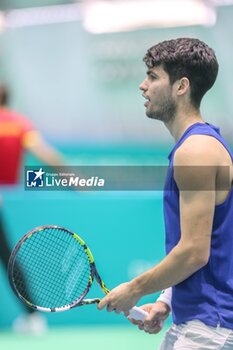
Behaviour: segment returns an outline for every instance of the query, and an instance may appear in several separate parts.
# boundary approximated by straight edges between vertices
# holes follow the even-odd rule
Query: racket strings
[[[84,247],[70,233],[60,229],[52,228],[46,228],[35,233],[23,243],[16,256],[13,274],[14,283],[20,295],[25,299],[34,305],[49,308],[61,308],[68,305],[76,300],[84,294],[88,287],[91,272],[89,260]]]

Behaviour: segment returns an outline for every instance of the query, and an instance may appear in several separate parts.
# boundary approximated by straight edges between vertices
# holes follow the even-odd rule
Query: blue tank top
[[[222,204],[215,206],[212,234],[210,257],[207,264],[184,281],[178,284],[172,288],[172,306],[173,320],[176,325],[190,320],[197,319],[208,325],[215,327],[219,324],[223,327],[233,329],[233,187],[225,200]],[[166,250],[167,254],[177,245],[180,239],[179,191],[173,176],[173,161],[175,152],[188,137],[192,135],[208,135],[214,137],[223,145],[230,155],[233,162],[233,155],[230,149],[221,135],[218,128],[209,124],[196,123],[188,128],[173,148],[169,156],[169,166],[164,191],[164,213],[166,237]]]

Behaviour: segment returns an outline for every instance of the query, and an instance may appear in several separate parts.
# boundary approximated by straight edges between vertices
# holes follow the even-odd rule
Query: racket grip
[[[133,307],[133,308],[129,310],[129,316],[127,317],[133,318],[131,319],[138,320],[144,322],[145,318],[148,316],[148,312],[147,312],[136,306]],[[162,321],[160,321],[159,324],[162,330],[164,323],[163,321]]]
[[[136,306],[135,306],[129,310],[129,317],[135,320],[139,320],[144,322],[145,318],[148,316],[148,312],[147,312]]]

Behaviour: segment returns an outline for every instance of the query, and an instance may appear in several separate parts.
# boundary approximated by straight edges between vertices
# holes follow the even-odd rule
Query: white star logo
[[[41,179],[42,181],[42,175],[46,173],[41,169],[43,168],[40,168],[39,171],[34,171],[34,172],[36,175],[34,179],[32,180],[35,181],[38,179]]]

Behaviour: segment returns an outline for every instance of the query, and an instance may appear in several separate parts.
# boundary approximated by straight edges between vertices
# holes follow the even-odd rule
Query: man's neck
[[[200,114],[200,110],[191,109],[188,111],[186,111],[178,112],[175,117],[171,122],[167,123],[165,123],[165,125],[168,129],[175,140],[177,142],[186,130],[192,125],[196,123],[205,123]]]

